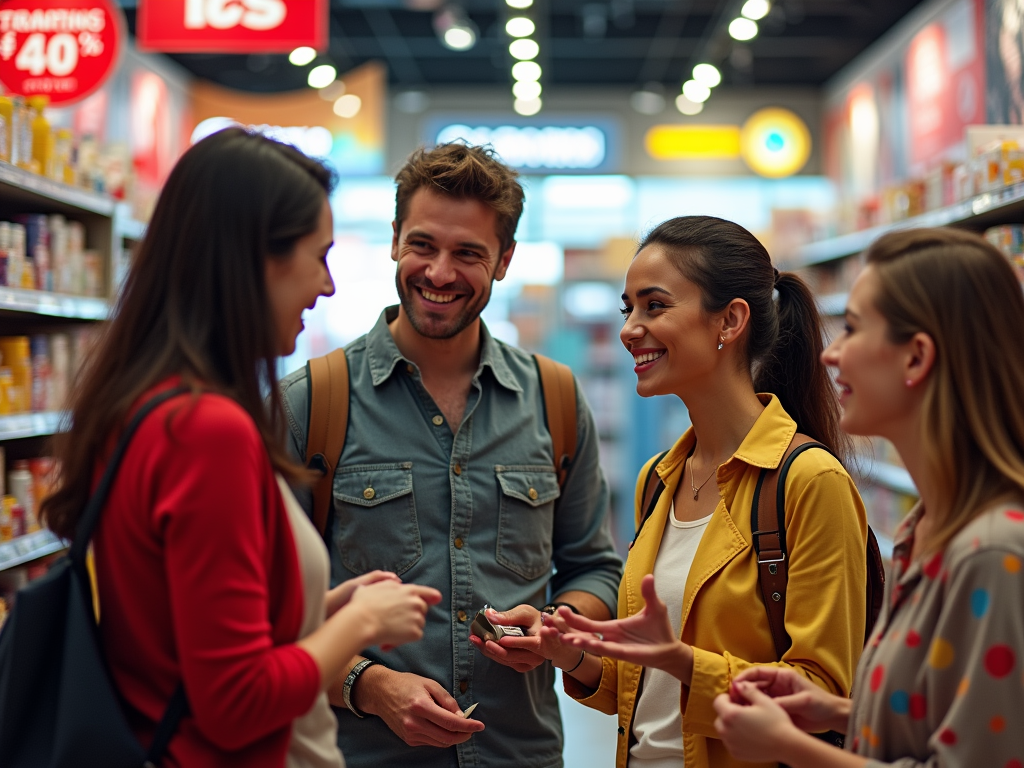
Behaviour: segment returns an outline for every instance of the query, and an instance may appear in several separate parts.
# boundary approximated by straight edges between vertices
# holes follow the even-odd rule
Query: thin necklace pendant
[[[693,498],[695,501],[698,500],[699,490],[693,492]]]
[[[692,454],[688,459],[690,467],[691,481],[691,489],[693,493],[693,497],[696,502],[698,500],[699,492],[710,480],[713,477],[717,474],[717,468],[699,485],[694,485],[694,476],[692,460]]]

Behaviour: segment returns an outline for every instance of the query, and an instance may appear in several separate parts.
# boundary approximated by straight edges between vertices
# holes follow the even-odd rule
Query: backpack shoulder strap
[[[650,465],[644,484],[641,511],[641,517],[634,538],[630,544],[629,549],[633,547],[641,532],[647,520],[651,515],[665,488],[664,482],[657,472],[657,467],[667,454],[667,450],[656,457]]]
[[[578,440],[577,427],[577,405],[575,381],[571,370],[568,366],[536,353],[534,357],[539,376],[543,394],[545,417],[554,448],[555,466],[560,488],[564,486],[568,472],[575,458]]]
[[[777,656],[780,660],[792,643],[785,627],[786,592],[788,583],[788,568],[785,532],[785,482],[792,463],[798,455],[808,449],[819,448],[828,451],[827,447],[802,434],[796,433],[775,470],[762,469],[755,490],[752,506],[753,543],[758,564],[759,583]]]
[[[307,364],[307,384],[309,388],[309,411],[307,424],[306,461],[309,468],[320,472],[322,477],[313,485],[313,522],[322,537],[325,533],[332,500],[333,477],[345,443],[349,412],[349,377],[347,361],[344,348],[337,348],[327,355],[309,360]]]

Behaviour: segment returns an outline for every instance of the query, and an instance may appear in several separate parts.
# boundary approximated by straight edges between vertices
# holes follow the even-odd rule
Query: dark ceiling
[[[528,13],[537,23],[544,79],[547,86],[641,86],[657,82],[676,90],[695,64],[704,60],[720,65],[726,84],[812,86],[823,84],[923,0],[775,0],[771,13],[761,23],[761,34],[747,45],[730,40],[724,27],[738,14],[741,0],[537,0]],[[284,55],[171,55],[195,75],[233,88],[262,92],[302,89],[309,68],[329,60],[342,72],[374,59],[387,63],[390,85],[401,88],[453,85],[508,84],[511,62],[504,22],[512,12],[502,0],[463,0],[459,3],[480,30],[480,38],[472,51],[453,52],[441,45],[432,25],[432,10],[411,10],[410,5],[436,7],[440,0],[330,0],[330,49],[307,67],[293,67]],[[121,0],[134,34],[136,0]]]

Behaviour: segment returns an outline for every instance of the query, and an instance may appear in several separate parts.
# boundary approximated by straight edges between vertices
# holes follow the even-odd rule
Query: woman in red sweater
[[[343,764],[334,742],[335,724],[324,694],[356,651],[374,644],[395,645],[420,638],[427,608],[441,599],[435,589],[401,584],[393,574],[372,573],[327,592],[327,551],[283,482],[307,480],[306,471],[290,462],[281,441],[283,423],[275,374],[277,356],[293,352],[304,310],[335,291],[326,263],[334,229],[328,199],[333,183],[331,172],[293,148],[236,128],[206,138],[186,152],[170,175],[104,337],[87,362],[71,400],[71,429],[55,446],[62,471],[57,492],[42,504],[47,524],[68,539],[110,449],[133,412],[156,392],[183,384],[189,391],[162,404],[141,424],[124,459],[93,541],[103,649],[139,741],[148,745],[175,689],[182,683],[190,706],[166,752],[164,766],[328,767]]]

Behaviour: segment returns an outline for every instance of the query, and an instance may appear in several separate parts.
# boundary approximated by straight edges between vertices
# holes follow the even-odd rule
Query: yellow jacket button
[[[433,424],[437,426],[441,426],[444,422],[443,416],[439,415],[435,415],[432,419]]]
[[[528,492],[528,495],[531,500],[537,500],[539,496],[538,492],[533,488],[531,487]]]
[[[363,492],[364,499],[371,500],[375,497],[375,490],[371,487],[367,487]]]

